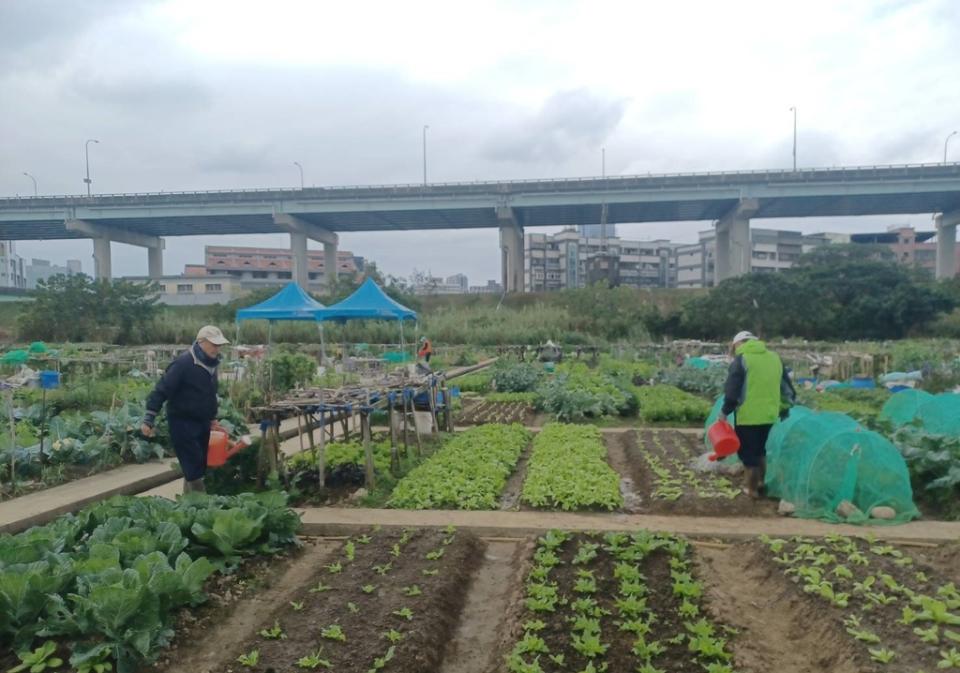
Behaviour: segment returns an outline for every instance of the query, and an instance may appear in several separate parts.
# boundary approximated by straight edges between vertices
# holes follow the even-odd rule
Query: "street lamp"
[[[606,174],[605,169],[605,147],[601,149],[602,157],[602,178],[605,178]]]
[[[87,187],[87,196],[90,197],[91,195],[91,182],[89,164],[89,145],[91,142],[94,143],[99,144],[99,141],[95,139],[87,139],[85,145],[86,176],[84,180]]]
[[[795,106],[790,108],[793,113],[793,171],[796,172],[797,168],[797,109]]]
[[[950,140],[953,136],[958,134],[958,131],[954,131],[948,135],[945,140],[944,147],[944,156],[943,163],[946,164],[947,162],[947,155],[948,145]]]
[[[300,179],[300,186],[301,192],[304,188],[304,174],[302,165],[299,162],[295,161],[292,163],[299,169]]]
[[[429,125],[424,125],[423,128],[423,183],[425,187],[427,184],[427,140],[426,142],[427,134],[427,130],[429,129]]]
[[[34,193],[34,197],[38,196],[38,184],[36,178],[28,172],[23,172],[23,175],[31,179],[33,183]]]

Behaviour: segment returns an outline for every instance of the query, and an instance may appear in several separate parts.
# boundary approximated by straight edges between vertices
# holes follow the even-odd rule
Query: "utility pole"
[[[423,164],[423,185],[426,186],[427,184],[427,130],[429,129],[429,125],[424,125],[422,135],[422,142],[423,148],[422,152]]]
[[[23,175],[31,179],[33,183],[34,193],[34,197],[38,196],[38,182],[34,176],[27,172],[23,172]]]
[[[796,172],[797,168],[797,109],[795,106],[790,108],[793,113],[793,171]]]
[[[85,144],[85,152],[86,174],[84,181],[87,187],[87,196],[90,197],[91,195],[91,183],[89,163],[89,145],[91,142],[94,143],[99,144],[99,141],[95,139],[88,139]]]
[[[953,136],[958,134],[958,131],[954,131],[948,135],[945,140],[944,145],[944,156],[943,163],[946,164],[947,162],[947,157],[948,145],[950,140]]]
[[[302,165],[299,162],[295,161],[292,163],[299,169],[300,181],[300,190],[303,191],[304,187],[304,174]]]

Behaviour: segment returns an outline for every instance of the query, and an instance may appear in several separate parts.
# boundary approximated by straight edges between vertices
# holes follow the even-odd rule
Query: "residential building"
[[[0,241],[0,288],[11,289],[26,289],[27,285],[25,270],[25,266],[21,257],[16,254],[14,241]]]
[[[499,295],[503,293],[502,285],[497,280],[488,280],[485,286],[469,286],[468,291],[471,294],[492,294]]]
[[[804,237],[800,232],[792,231],[751,228],[751,272],[776,272],[790,267],[804,251]],[[682,288],[698,288],[714,286],[715,268],[716,234],[713,229],[699,232],[699,242],[677,246],[674,251],[674,257],[676,268],[676,286]]]
[[[469,286],[468,279],[464,274],[457,274],[445,279],[415,272],[412,285],[414,294],[425,295],[433,295],[442,294],[446,295],[455,294],[467,294]]]
[[[172,306],[183,306],[224,304],[245,294],[250,290],[243,287],[243,279],[225,275],[213,275],[203,276],[186,274],[182,276],[164,276],[158,279],[152,279],[148,277],[125,277],[124,280],[135,282],[156,282],[161,286],[160,303]]]
[[[228,246],[205,246],[205,260],[203,265],[186,265],[185,276],[207,276],[230,277],[239,280],[244,291],[262,287],[282,285],[292,280],[293,255],[290,249],[281,249]],[[323,250],[308,250],[309,288],[304,288],[313,291],[324,290],[325,262]],[[339,277],[358,278],[364,270],[365,260],[349,251],[337,250],[337,273]]]
[[[59,275],[73,275],[82,273],[80,260],[68,260],[67,266],[56,265],[47,260],[38,259],[34,258],[26,268],[26,287],[31,290],[36,289],[39,281],[45,281],[54,276]]]
[[[607,239],[581,237],[579,230],[567,229],[555,235],[534,233],[526,234],[524,250],[525,290],[535,292],[584,287],[592,281],[605,280],[612,285],[623,285],[635,287],[669,287],[675,282],[676,272],[672,254],[677,245],[664,240],[646,241],[629,241],[614,237]]]

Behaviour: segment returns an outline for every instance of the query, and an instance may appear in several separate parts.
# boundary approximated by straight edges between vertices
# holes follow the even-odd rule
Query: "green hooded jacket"
[[[727,415],[736,411],[736,425],[768,425],[776,422],[782,410],[788,409],[795,399],[795,392],[778,355],[768,349],[761,340],[750,340],[740,345],[736,350],[736,356],[730,367],[725,388],[725,396],[722,412]]]

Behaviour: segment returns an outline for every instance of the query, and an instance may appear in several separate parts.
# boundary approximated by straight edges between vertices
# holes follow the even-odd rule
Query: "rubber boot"
[[[206,491],[203,477],[192,481],[184,480],[184,484],[183,493],[189,493],[193,492],[200,493],[205,493]]]
[[[745,467],[744,468],[743,489],[744,493],[750,497],[755,498],[757,497],[756,486],[756,476],[757,468]]]
[[[758,493],[762,496],[766,496],[766,487],[765,483],[766,469],[766,456],[760,458],[760,462],[758,468]]]

